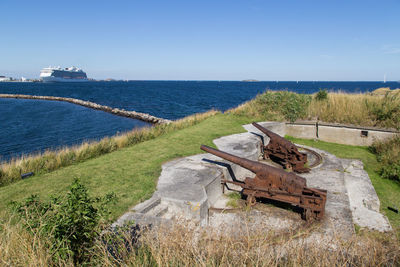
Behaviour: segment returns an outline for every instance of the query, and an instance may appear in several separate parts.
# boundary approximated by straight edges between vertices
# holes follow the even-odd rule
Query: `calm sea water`
[[[363,92],[370,91],[383,86],[393,88],[400,88],[400,83],[396,82],[337,82],[283,82],[187,81],[133,81],[129,82],[52,83],[0,83],[0,93],[25,94],[72,97],[114,107],[141,112],[168,119],[177,119],[194,113],[203,112],[214,108],[224,111],[246,101],[267,90],[288,90],[303,93],[314,93],[321,89],[340,90],[347,92]],[[0,161],[24,154],[80,143],[85,140],[98,139],[131,129],[135,127],[142,127],[148,124],[135,120],[116,116],[103,112],[89,109],[71,104],[47,101],[4,99],[0,99]]]

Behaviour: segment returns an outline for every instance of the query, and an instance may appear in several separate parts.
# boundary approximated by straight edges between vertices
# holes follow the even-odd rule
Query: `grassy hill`
[[[0,177],[6,181],[0,189],[0,210],[7,211],[9,201],[21,201],[34,193],[44,200],[50,199],[52,195],[59,195],[65,193],[74,178],[79,178],[93,196],[114,192],[119,199],[112,209],[112,218],[116,219],[130,207],[150,197],[155,190],[157,181],[163,163],[176,158],[201,153],[200,144],[212,145],[212,140],[219,137],[245,131],[241,125],[254,121],[303,119],[318,116],[326,121],[381,126],[385,125],[398,128],[398,118],[391,115],[399,111],[390,106],[386,107],[387,101],[397,102],[397,98],[388,100],[383,96],[328,94],[327,98],[318,100],[313,96],[285,92],[266,92],[253,100],[223,114],[215,112],[194,116],[166,125],[105,139],[99,142],[28,158],[16,160],[2,165]],[[291,138],[293,141],[322,149],[343,158],[357,158],[362,160],[381,201],[382,212],[387,215],[398,236],[400,232],[400,216],[386,209],[388,205],[400,207],[400,183],[395,180],[381,178],[381,164],[369,148],[342,145]],[[46,242],[46,236],[34,237],[11,218],[9,211],[1,215],[0,228],[0,255],[6,255],[3,259],[6,265],[31,260],[39,265],[62,264],[58,261],[54,262]],[[126,255],[132,265],[149,264],[183,264],[185,260],[197,264],[190,259],[198,257],[202,259],[198,264],[216,265],[234,262],[234,254],[226,253],[232,258],[225,258],[224,254],[214,254],[222,249],[223,243],[217,242],[212,243],[215,251],[209,251],[209,259],[199,252],[183,250],[178,246],[171,246],[175,249],[164,255],[162,240],[146,245],[140,257]],[[399,264],[399,258],[390,254],[400,251],[398,240],[382,235],[373,236],[367,235],[367,246],[379,254],[375,260],[384,265],[392,259]],[[12,178],[12,174],[30,170],[35,167],[37,175],[20,181],[17,176]],[[350,261],[354,263],[352,253],[368,256],[359,249],[343,258],[337,257],[335,263],[340,264]],[[109,260],[109,255],[103,251],[92,252],[102,261]],[[312,262],[301,259],[289,258],[293,264],[308,264]],[[252,256],[241,263],[248,264],[258,260],[253,252],[249,252]],[[300,254],[304,247],[299,247],[292,255],[310,257],[309,253]],[[344,109],[353,103],[355,107],[359,104],[359,109]],[[237,243],[246,246],[245,236]],[[373,103],[373,109],[368,109],[369,103]],[[323,258],[328,265],[330,259]],[[73,264],[67,261],[62,263],[68,265]],[[17,255],[11,251],[21,251]],[[114,265],[112,260],[106,264]],[[388,113],[388,116],[376,116]],[[267,258],[261,257],[264,263]]]

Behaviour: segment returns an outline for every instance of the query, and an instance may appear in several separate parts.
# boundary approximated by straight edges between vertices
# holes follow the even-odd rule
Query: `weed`
[[[400,134],[390,139],[382,141],[378,140],[379,141],[374,142],[371,148],[372,152],[376,153],[378,161],[381,163],[380,172],[382,177],[395,180],[400,182]]]
[[[386,125],[390,126],[388,123],[392,124],[393,123],[396,128],[399,129],[400,123],[400,98],[398,94],[387,94],[379,102],[366,100],[366,105],[368,108],[371,117],[382,125],[386,126]]]
[[[315,100],[320,101],[327,100],[328,98],[328,93],[326,89],[321,90],[321,88],[319,91],[314,97]]]
[[[90,251],[104,224],[109,213],[105,207],[116,199],[115,194],[108,194],[103,197],[90,198],[86,188],[77,178],[71,185],[66,196],[62,197],[52,197],[49,202],[42,202],[37,196],[33,195],[21,203],[13,202],[14,209],[21,219],[22,223],[33,235],[37,234],[47,236],[51,241],[52,246],[50,248],[55,258],[65,259],[72,258],[75,264],[81,263],[88,260]]]
[[[311,99],[311,95],[298,94],[286,91],[280,91],[276,92],[268,91],[263,94],[258,95],[254,100],[240,107],[236,110],[232,110],[233,112],[253,116],[264,118],[268,118],[268,120],[287,120],[293,122],[298,119],[306,116],[306,112],[307,108],[310,103]]]
[[[236,192],[232,192],[232,193],[227,194],[227,196],[229,200],[227,202],[227,206],[234,207],[232,208],[237,208],[239,207],[239,203],[238,202],[240,198],[241,200],[241,194],[240,194]]]

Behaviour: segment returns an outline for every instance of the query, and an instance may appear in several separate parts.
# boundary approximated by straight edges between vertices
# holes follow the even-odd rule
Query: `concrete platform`
[[[161,175],[158,182],[157,189],[152,198],[134,207],[115,222],[113,226],[122,225],[130,221],[134,221],[139,224],[147,224],[170,223],[175,219],[181,218],[195,222],[203,226],[208,225],[218,227],[222,224],[228,224],[234,229],[244,223],[251,226],[258,227],[262,226],[271,230],[283,229],[288,230],[294,230],[304,224],[299,214],[273,206],[269,209],[261,211],[254,210],[247,213],[210,214],[209,208],[226,204],[220,183],[221,179],[242,180],[246,177],[254,177],[253,173],[237,165],[210,154],[206,153],[174,160],[163,165]],[[337,158],[333,155],[321,150],[310,148],[320,154],[324,163],[312,169],[310,173],[300,175],[306,178],[308,186],[328,190],[325,216],[319,226],[315,236],[334,235],[340,234],[345,237],[354,234],[354,222],[360,226],[381,231],[390,231],[391,227],[386,217],[379,213],[379,201],[367,174],[363,169],[362,162],[355,160],[344,160]],[[269,139],[256,128],[250,124],[242,126],[249,132],[219,138],[213,141],[219,149],[232,154],[254,160],[259,160],[261,152],[260,145],[268,143]],[[285,135],[285,123],[267,122],[259,124],[281,135]]]
[[[344,167],[344,177],[346,188],[347,189],[350,203],[350,207],[353,217],[353,222],[361,227],[367,228],[380,231],[391,231],[392,229],[387,217],[380,213],[380,202],[372,184],[366,171],[364,170],[362,161],[357,160],[341,160]]]

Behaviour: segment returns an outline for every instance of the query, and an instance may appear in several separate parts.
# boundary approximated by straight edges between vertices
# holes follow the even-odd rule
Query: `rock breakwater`
[[[0,94],[0,98],[6,98],[25,99],[40,100],[57,101],[61,101],[70,103],[106,112],[116,115],[136,119],[150,123],[157,124],[169,123],[172,121],[165,119],[156,117],[149,114],[132,111],[128,111],[123,109],[115,108],[98,104],[93,102],[76,99],[72,98],[49,96],[26,95],[18,94]]]

